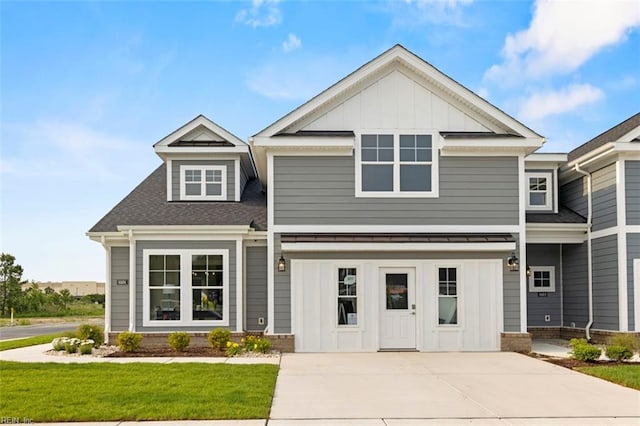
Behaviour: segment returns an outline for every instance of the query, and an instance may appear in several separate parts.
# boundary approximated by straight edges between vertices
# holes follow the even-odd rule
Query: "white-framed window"
[[[551,266],[531,266],[531,274],[529,277],[529,292],[555,292],[555,267]]]
[[[358,326],[358,277],[357,268],[353,267],[338,267],[338,274],[337,311],[337,324],[339,327]]]
[[[180,172],[181,179],[180,190],[180,195],[182,200],[207,200],[211,201],[220,200],[226,200],[226,166],[202,166],[180,165]]]
[[[552,210],[553,206],[553,193],[552,195],[553,186],[552,173],[539,173],[529,172],[525,174],[527,185],[527,210]]]
[[[458,289],[459,275],[457,267],[438,267],[438,325],[458,325],[458,315],[459,309]]]
[[[187,250],[165,249],[144,249],[143,254],[143,326],[194,325],[225,326],[229,324],[229,250]]]
[[[356,183],[356,196],[363,197],[437,197],[437,156],[434,144],[434,136],[427,132],[400,132],[364,132],[360,135],[358,147],[356,151]]]

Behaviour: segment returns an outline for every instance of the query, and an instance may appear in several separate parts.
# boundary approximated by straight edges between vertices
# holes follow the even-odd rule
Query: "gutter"
[[[574,171],[587,177],[587,197],[588,205],[587,228],[587,248],[588,286],[588,300],[589,320],[585,330],[587,341],[591,341],[590,330],[593,324],[593,291],[592,268],[592,239],[591,235],[592,231],[592,174],[581,169],[579,163],[574,164]]]

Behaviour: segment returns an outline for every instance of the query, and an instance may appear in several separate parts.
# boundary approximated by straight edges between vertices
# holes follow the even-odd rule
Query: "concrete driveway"
[[[588,376],[516,353],[499,352],[495,353],[409,353],[283,354],[269,425],[293,425],[304,419],[320,419],[317,424],[338,424],[337,419],[361,419],[350,424],[415,424],[468,423],[462,419],[476,419],[485,424],[640,424],[640,392]]]

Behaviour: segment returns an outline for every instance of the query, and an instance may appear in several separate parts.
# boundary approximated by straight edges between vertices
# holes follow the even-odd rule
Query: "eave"
[[[577,224],[573,223],[526,223],[526,231],[527,243],[548,244],[579,244],[584,242],[587,238],[588,225],[584,223]]]

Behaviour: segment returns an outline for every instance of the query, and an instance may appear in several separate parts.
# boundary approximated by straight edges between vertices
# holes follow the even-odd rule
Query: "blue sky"
[[[103,247],[85,237],[85,232],[161,163],[151,145],[201,112],[244,140],[398,42],[549,139],[542,151],[565,153],[640,110],[640,5],[633,1],[497,1],[450,0],[341,2],[266,1],[244,2],[124,2],[50,2],[4,1],[0,3],[1,25],[1,250],[13,254],[25,269],[24,278],[41,281],[72,280],[105,280]]]

